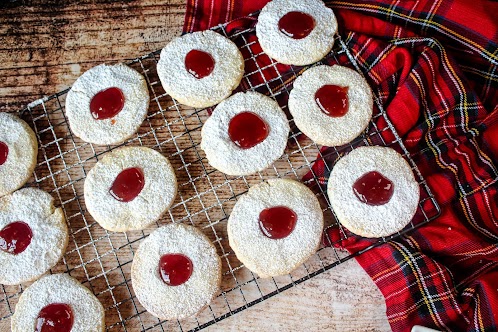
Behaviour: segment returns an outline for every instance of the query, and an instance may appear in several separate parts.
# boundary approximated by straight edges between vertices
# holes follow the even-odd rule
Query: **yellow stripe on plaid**
[[[472,73],[477,75],[487,80],[491,81],[498,82],[498,75],[491,75],[487,72],[483,72],[483,71],[476,69],[478,68],[462,65],[460,65],[460,67],[463,71]]]
[[[414,266],[414,265],[410,258],[411,255],[406,255],[404,247],[394,242],[392,244],[395,249],[401,254],[410,267],[416,279],[417,284],[419,289],[423,294],[423,299],[430,314],[434,321],[438,327],[446,327],[432,306],[435,301],[433,300],[437,300],[439,301],[449,299],[448,293],[451,293],[449,289],[442,294],[441,293],[435,294],[429,294],[426,288],[422,279],[420,278],[421,274],[418,268]],[[406,319],[406,317],[401,316],[397,318],[393,318],[393,316],[389,316],[388,319],[392,322],[399,320]],[[416,310],[420,307],[416,304],[409,310],[405,311],[404,316],[408,313]],[[432,301],[427,301],[429,297]],[[419,302],[423,300],[421,299]]]
[[[451,71],[452,77],[454,77],[458,84],[459,95],[463,96],[463,100],[460,104],[464,113],[463,119],[464,119],[463,123],[465,127],[465,131],[468,132],[475,130],[469,128],[468,123],[469,116],[468,109],[474,103],[469,103],[467,99],[467,94],[462,92],[466,90],[463,83],[453,67],[450,63],[448,56],[444,47],[437,41],[434,43],[440,48],[442,56],[443,56],[442,63],[446,64],[448,70]],[[478,177],[474,176],[477,181],[481,183],[478,187],[469,192],[461,192],[466,194],[464,195],[469,195],[476,192],[481,189],[489,185],[490,181],[495,181],[494,179],[490,179],[483,181]],[[476,150],[478,156],[482,157],[488,161],[489,165],[493,165],[492,159],[480,148],[479,144],[475,143],[475,138],[469,138],[470,141],[474,141]],[[475,174],[475,172],[472,173]]]
[[[431,150],[433,154],[436,158],[435,159],[436,163],[443,169],[447,169],[451,171],[455,176],[457,178],[458,174],[457,169],[456,167],[452,167],[449,165],[443,164],[440,158],[440,155],[436,148],[437,145],[432,143],[433,142],[428,142],[427,146]],[[426,94],[424,88],[416,74],[412,71],[410,74],[410,76],[417,86],[422,96],[424,99]],[[433,125],[431,122],[431,117],[426,117],[425,120],[426,123],[429,129],[433,127]],[[459,182],[459,186],[463,192],[463,189],[460,183]],[[427,140],[429,138],[426,138],[426,142]]]
[[[404,14],[393,11],[377,5],[361,4],[352,4],[345,2],[338,1],[333,3],[333,7],[337,7],[341,6],[344,8],[367,8],[379,11],[386,13],[390,13],[398,16],[407,20],[412,20],[417,22],[426,24],[430,24],[437,27],[441,30],[448,34],[466,42],[471,45],[477,50],[487,55],[489,59],[498,64],[498,55],[490,52],[475,42],[467,38],[462,35],[456,33],[452,30],[448,28],[443,25],[436,22],[418,18]]]

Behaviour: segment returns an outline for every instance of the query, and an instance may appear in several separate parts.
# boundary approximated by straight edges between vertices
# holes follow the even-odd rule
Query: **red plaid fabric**
[[[442,215],[434,221],[403,237],[362,254],[357,259],[385,296],[389,321],[394,331],[408,331],[417,324],[447,331],[496,331],[498,327],[498,161],[498,2],[480,0],[470,1],[326,1],[338,16],[340,34],[359,64],[371,87],[380,97],[386,111],[442,207]],[[188,0],[184,32],[200,30],[247,14],[264,6],[269,1]],[[364,246],[367,240],[358,240],[340,244],[350,250]],[[323,164],[317,163],[315,171],[326,181],[328,175]]]

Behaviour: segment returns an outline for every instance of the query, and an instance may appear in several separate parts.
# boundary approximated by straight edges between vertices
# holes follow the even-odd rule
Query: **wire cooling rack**
[[[39,155],[32,185],[48,191],[63,209],[70,231],[70,240],[64,259],[50,272],[55,273],[68,273],[79,280],[94,293],[104,306],[108,331],[141,331],[199,330],[269,298],[374,247],[423,225],[439,215],[440,209],[430,190],[386,115],[377,96],[375,98],[374,116],[367,131],[350,145],[334,148],[322,148],[301,134],[290,119],[291,133],[285,153],[271,168],[251,176],[239,177],[228,176],[212,168],[200,147],[200,130],[210,111],[185,108],[165,93],[159,81],[156,70],[159,51],[130,61],[129,65],[143,74],[147,81],[151,96],[151,103],[148,115],[136,136],[123,144],[112,146],[98,146],[84,142],[71,133],[64,110],[67,90],[31,103],[21,114],[34,130],[39,141]],[[157,227],[170,222],[185,222],[200,228],[215,245],[223,263],[222,289],[220,295],[196,317],[179,321],[161,321],[146,312],[137,300],[131,285],[130,270],[134,253],[141,241],[155,228],[125,233],[113,233],[102,229],[88,213],[83,197],[83,184],[87,173],[105,153],[123,145],[142,145],[156,149],[168,157],[176,170],[179,186],[178,195],[169,213],[157,223]],[[265,279],[258,278],[239,262],[228,244],[226,224],[230,212],[238,198],[246,192],[250,186],[273,177],[292,178],[303,181],[315,192],[322,204],[327,227],[321,249],[303,265],[287,276]],[[381,145],[393,147],[408,160],[421,187],[421,198],[415,218],[404,230],[389,237],[370,240],[359,238],[345,229],[337,222],[326,195],[326,178],[330,165],[347,152],[360,145]],[[245,58],[246,73],[238,90],[254,90],[274,98],[287,113],[287,100],[293,80],[307,68],[282,66],[271,60],[260,48],[254,32],[257,13],[245,19],[250,21],[250,28],[236,29],[237,22],[218,26],[214,30],[232,39],[239,47]],[[24,286],[2,286],[0,305],[0,326],[7,326]],[[338,63],[361,71],[345,42],[337,35],[334,49],[326,59],[327,63]],[[346,255],[338,253],[340,245],[355,242],[360,243]],[[325,177],[315,171],[320,168],[325,173]]]

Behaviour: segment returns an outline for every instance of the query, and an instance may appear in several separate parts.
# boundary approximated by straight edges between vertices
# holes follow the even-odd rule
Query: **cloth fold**
[[[362,1],[326,1],[338,18],[339,32],[383,106],[442,209],[442,216],[407,235],[363,253],[357,260],[380,289],[386,300],[388,318],[393,331],[408,331],[416,324],[446,331],[498,331],[498,101],[498,2],[480,0],[470,1]],[[263,7],[269,1],[188,0],[184,32],[200,30],[246,15]],[[352,252],[371,243],[367,238],[338,243]],[[314,171],[323,180],[321,185],[325,187],[328,176],[325,164],[334,161],[324,160],[315,164]]]

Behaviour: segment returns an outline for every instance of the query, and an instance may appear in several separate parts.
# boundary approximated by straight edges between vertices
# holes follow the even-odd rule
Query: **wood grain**
[[[0,10],[0,34],[1,38],[0,53],[0,76],[2,80],[0,87],[0,110],[17,110],[25,106],[28,102],[67,88],[81,73],[99,63],[120,61],[137,57],[163,47],[171,38],[181,33],[185,8],[184,1],[178,0],[162,1],[147,0],[143,1],[108,1],[97,3],[88,1],[76,4],[75,1],[45,1],[31,1],[32,6],[17,6]]]
[[[137,57],[162,47],[173,37],[180,34],[185,10],[184,0],[154,1],[86,1],[35,0],[31,1],[14,1],[0,5],[0,78],[0,111],[17,111],[34,100],[67,88],[84,71],[102,62],[116,62]],[[254,331],[271,330],[300,331],[304,330],[381,331],[389,330],[383,297],[370,279],[357,263],[352,260],[263,302],[241,312],[212,326],[208,330]],[[0,331],[8,331],[8,321],[0,321]]]

